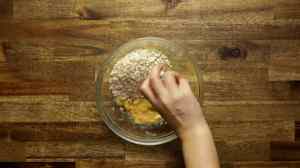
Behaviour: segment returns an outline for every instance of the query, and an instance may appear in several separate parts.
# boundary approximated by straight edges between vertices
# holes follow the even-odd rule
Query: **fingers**
[[[173,71],[175,78],[177,86],[178,84],[179,86],[179,82],[182,77],[183,79],[183,76],[177,72]]]
[[[191,89],[188,80],[183,77],[178,73],[173,71],[168,71],[164,73],[163,79],[161,79],[161,72],[163,68],[163,65],[156,65],[152,70],[149,76],[143,83],[141,86],[142,93],[154,104],[160,104],[161,98],[169,96],[167,95],[171,93],[173,94],[179,91],[185,92],[186,93],[190,93]]]
[[[165,92],[166,91],[163,82],[160,77],[160,74],[162,70],[163,66],[161,63],[160,65],[156,65],[152,70],[149,77],[150,79],[149,78],[150,85],[153,89],[153,91],[154,91],[156,95],[163,95]]]
[[[176,73],[173,71],[169,71],[165,72],[163,79],[163,82],[165,86],[165,87],[172,91],[175,91],[173,90],[177,89],[178,86],[176,80]]]
[[[179,88],[184,91],[187,92],[191,90],[188,80],[182,77],[180,78],[179,79]]]
[[[159,103],[157,98],[153,92],[153,91],[150,86],[150,80],[148,77],[142,84],[140,88],[140,89],[145,97],[149,100],[152,104],[157,106],[158,104]]]

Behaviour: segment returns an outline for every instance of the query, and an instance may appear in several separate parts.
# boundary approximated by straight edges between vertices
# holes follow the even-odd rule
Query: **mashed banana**
[[[116,102],[117,102],[117,106],[118,105],[125,108],[125,109],[130,115],[132,119],[135,124],[148,125],[156,125],[161,123],[163,119],[162,118],[162,117],[158,112],[154,110],[152,104],[147,100],[143,98],[134,100],[135,101],[131,101],[124,99],[118,98]]]

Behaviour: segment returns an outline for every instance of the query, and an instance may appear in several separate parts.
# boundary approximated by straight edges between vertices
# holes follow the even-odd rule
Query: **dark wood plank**
[[[184,166],[181,164],[176,163],[172,162],[164,161],[126,161],[125,163],[125,167],[132,168],[180,168]]]
[[[121,167],[132,168],[181,168],[185,166],[181,164],[179,164],[175,161],[166,161],[160,160],[162,161],[154,160],[125,160],[107,159],[87,159],[83,160],[76,160],[76,167],[81,168],[88,168],[92,167],[99,168],[117,168]],[[233,168],[233,164],[230,162],[225,162],[227,163],[222,163],[221,166],[223,168]]]
[[[58,121],[54,122],[45,123],[39,122],[31,122],[26,123],[22,122],[16,123],[0,123],[0,133],[4,136],[8,135],[7,131],[9,131],[9,134],[12,139],[20,141],[54,141],[95,140],[100,140],[111,137],[114,137],[113,133],[106,127],[102,121],[94,122],[71,122]],[[294,126],[293,122],[286,121],[252,122],[231,122],[211,122],[209,123],[213,133],[216,140],[221,141],[233,141],[246,139],[255,141],[270,140],[279,140],[288,141],[294,139]]]
[[[271,156],[272,160],[277,161],[299,161],[300,159],[300,144],[299,142],[289,141],[275,141],[271,143]]]
[[[72,94],[73,100],[84,99],[88,100],[95,97],[94,90],[94,80],[95,66],[105,59],[98,59],[97,54],[101,53],[101,50],[91,46],[73,46],[72,42],[67,45],[64,45],[60,43],[48,42],[44,40],[36,41],[31,42],[26,41],[20,42],[6,42],[2,45],[0,55],[0,72],[0,95],[31,95],[60,94]],[[92,92],[85,92],[92,88]],[[81,97],[80,93],[84,93]]]
[[[41,162],[0,162],[0,167],[19,168],[39,168],[43,167],[60,168],[75,168],[75,163],[73,162]]]
[[[63,83],[55,82],[47,82],[49,81],[41,82],[34,82],[30,81],[20,82],[12,81],[14,82],[0,82],[0,95],[3,96],[11,96],[16,95],[14,96],[27,95],[66,95],[71,92],[70,91],[71,88],[66,86],[67,85],[63,85]]]
[[[25,146],[24,144],[17,141],[11,141],[8,137],[4,139],[0,139],[0,149],[1,147],[0,156],[0,162],[20,162],[24,161],[26,157],[25,156]],[[2,165],[0,164],[0,168]]]
[[[231,83],[227,82],[205,82],[203,88],[204,86],[204,101],[226,101],[251,100],[262,101],[275,100],[279,101],[290,100],[299,100],[298,96],[293,94],[294,91],[289,83],[279,83],[281,82],[273,83],[261,81],[252,81],[234,82]]]
[[[50,0],[52,1],[47,0],[43,1],[35,0],[30,0],[26,1],[22,0],[14,0],[13,10],[13,14],[15,19],[53,19],[70,18],[74,18],[78,17],[78,13],[77,15],[75,8],[75,0]]]
[[[17,76],[16,78],[13,72],[10,72],[9,67],[6,62],[6,58],[5,53],[3,42],[0,42],[0,81],[8,81],[6,82],[14,81],[18,81],[18,80]]]
[[[222,162],[231,161],[256,161],[254,160],[266,161],[270,160],[270,147],[269,142],[265,141],[248,141],[243,140],[239,141],[216,141],[216,145],[219,156]],[[141,163],[142,161],[146,163],[153,161],[158,161],[162,162],[167,161],[172,161],[180,165],[183,163],[181,150],[181,146],[176,142],[172,142],[172,143],[157,147],[147,147],[132,145],[130,144],[126,146],[126,161],[133,161]]]
[[[79,159],[81,160],[76,160],[76,168],[108,168],[119,168],[124,167],[124,159]]]
[[[79,159],[71,158],[26,158],[25,161],[28,162],[45,162],[49,163],[64,162],[72,162],[73,164],[73,161],[76,165],[75,161]],[[101,158],[100,160],[102,160]]]
[[[84,160],[77,160],[76,163],[76,167],[81,168],[92,168],[90,167],[99,168],[117,168],[121,167],[132,168],[178,168],[183,167],[182,165],[178,165],[176,162],[172,161],[161,161],[153,160],[149,161],[141,160],[127,160],[107,159],[86,159]]]
[[[297,113],[299,113],[300,105],[300,101],[204,101],[203,110],[207,119],[211,121],[274,121],[274,122],[282,120],[295,120],[299,119]]]
[[[30,159],[39,158],[83,158],[113,158],[122,159],[125,157],[124,146],[119,139],[110,138],[99,141],[61,141],[54,141],[42,142],[44,141],[36,142],[25,142],[26,158],[32,158]]]
[[[279,2],[278,6],[275,9],[274,14],[274,18],[277,20],[291,20],[300,19],[300,13],[299,8],[300,10],[300,5],[299,1],[295,0],[291,0],[287,1],[283,1]]]
[[[236,122],[232,121],[228,122],[215,122],[209,123],[210,126],[215,139],[218,140],[234,141],[235,140],[244,140],[253,141],[258,140],[256,141],[263,140],[284,140],[282,139],[289,140],[293,141],[295,136],[294,133],[295,131],[294,120],[290,121],[280,121],[272,122],[274,121],[267,122],[269,121],[253,122]]]
[[[299,81],[300,79],[300,48],[299,50],[300,41],[274,41],[271,48],[271,55],[269,71],[269,80],[272,81]]]
[[[294,162],[281,161],[263,162],[255,161],[257,162],[234,162],[233,165],[234,168],[298,168],[300,165],[300,163],[296,161]]]
[[[220,142],[216,143],[218,153],[221,161],[269,161],[270,159],[270,146],[269,142],[257,141],[252,141],[242,140],[240,141]]]
[[[13,12],[13,0],[1,0],[0,3],[0,19],[6,19],[11,17]]]
[[[253,81],[266,82],[268,75],[267,77],[268,72],[266,68],[262,65],[261,64],[262,67],[259,66],[259,63],[256,63],[257,67],[254,66],[250,67],[246,67],[240,66],[242,67],[237,67],[238,65],[235,67],[230,66],[230,64],[234,64],[233,61],[224,61],[224,63],[218,64],[211,64],[206,67],[203,74],[203,80],[206,82],[210,82],[231,83],[235,82],[236,83],[240,83],[244,81]],[[249,63],[248,66],[251,66],[251,63]]]
[[[233,39],[240,40],[250,39],[263,40],[268,39],[272,40],[291,39],[299,39],[300,37],[300,25],[296,23],[291,23],[285,22],[281,23],[273,22],[275,23],[257,24],[237,24],[233,26]],[[286,29],[284,28],[282,27],[286,27]]]
[[[185,41],[186,45],[184,46],[191,50],[190,55],[194,55],[197,54],[198,60],[200,65],[204,64],[207,72],[219,70],[227,70],[227,72],[233,71],[237,69],[245,70],[250,69],[258,71],[262,70],[265,66],[269,59],[270,51],[270,45],[271,41],[263,40],[200,40],[198,41],[193,40],[189,41]],[[193,53],[192,51],[196,52],[198,53]]]
[[[0,134],[3,134],[3,137],[9,135],[10,138],[17,141],[75,141],[98,140],[110,138],[115,136],[105,125],[104,123],[99,121],[100,122],[83,122],[85,123],[77,122],[70,122],[36,123],[16,123],[12,124],[6,123],[0,124]]]
[[[24,80],[58,81],[63,82],[70,82],[75,83],[78,81],[94,81],[94,66],[99,63],[104,59],[97,59],[100,53],[102,55],[102,50],[95,47],[90,46],[77,46],[57,44],[51,44],[51,42],[45,43],[47,41],[42,41],[34,43],[26,42],[25,41],[21,42],[12,41],[4,43],[4,50],[6,62],[5,62],[11,71],[15,72],[15,75]]]
[[[35,38],[40,37],[53,39],[62,38],[75,38],[95,40],[110,42],[126,41],[134,38],[146,36],[157,36],[172,39],[198,40],[209,39],[224,39],[249,40],[288,39],[299,39],[300,35],[298,23],[285,23],[263,24],[238,24],[234,25],[225,23],[205,23],[194,20],[160,18],[154,19],[146,18],[142,19],[125,18],[121,19],[112,19],[100,21],[86,21],[74,19],[68,20],[46,21],[30,21],[26,22],[18,21],[13,22],[5,21],[0,21],[1,29],[1,38],[4,39],[14,38],[23,39],[27,37]]]
[[[298,141],[300,140],[300,123],[298,119],[295,123],[295,140]]]
[[[179,140],[177,140],[170,143],[161,145],[159,146],[140,146],[128,143],[127,142],[125,147],[126,155],[125,160],[129,162],[136,162],[136,163],[144,161],[147,162],[154,161],[154,163],[157,162],[173,162],[177,164],[177,165],[181,165],[183,164],[183,160],[181,150],[181,144]]]
[[[75,101],[55,100],[56,96],[34,96],[28,97],[24,96],[20,96],[18,99],[14,99],[14,97],[3,97],[3,99],[0,103],[1,103],[1,122],[10,122],[14,123],[23,122],[27,122],[31,123],[33,122],[37,123],[58,122],[93,122],[101,120],[101,114],[96,110],[96,106],[95,102],[79,102]],[[62,98],[59,95],[58,98]],[[49,98],[49,100],[46,99]]]

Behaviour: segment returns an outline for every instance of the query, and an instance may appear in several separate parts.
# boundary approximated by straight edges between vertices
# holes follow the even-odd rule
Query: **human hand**
[[[168,71],[164,73],[163,78],[161,78],[161,73],[165,67],[162,65],[156,65],[152,70],[150,74],[147,79],[143,82],[140,88],[142,92],[157,109],[171,126],[173,126],[178,133],[180,137],[192,130],[195,130],[195,128],[207,127],[207,124],[203,115],[201,107],[193,93],[191,89],[187,79],[186,79],[176,72],[172,71]]]

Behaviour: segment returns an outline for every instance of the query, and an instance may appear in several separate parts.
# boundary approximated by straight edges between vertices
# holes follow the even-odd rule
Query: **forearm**
[[[212,135],[208,126],[206,124],[203,126],[198,126],[192,129],[188,130],[184,132],[180,135],[182,142],[184,159],[185,161],[186,168],[220,168],[219,164],[217,152],[215,146]]]

